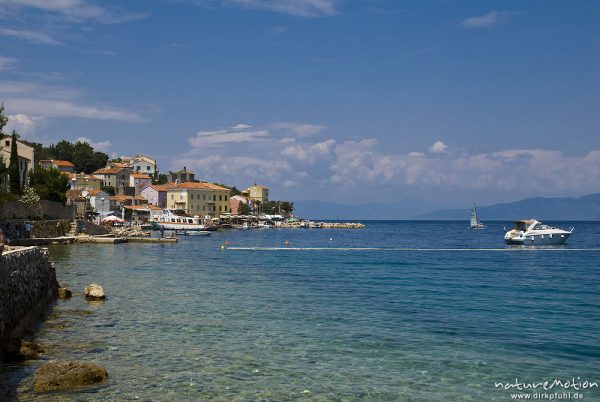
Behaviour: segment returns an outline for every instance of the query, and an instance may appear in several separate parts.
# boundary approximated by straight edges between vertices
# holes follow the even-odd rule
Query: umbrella
[[[124,221],[124,220],[113,215],[109,216],[105,217],[107,218],[102,219],[102,223],[123,223]]]

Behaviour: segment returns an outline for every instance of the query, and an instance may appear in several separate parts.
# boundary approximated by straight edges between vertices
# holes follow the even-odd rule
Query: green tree
[[[249,213],[249,208],[248,204],[241,202],[240,201],[238,208],[238,215],[248,215]]]
[[[19,165],[19,159],[17,147],[17,133],[13,130],[12,134],[11,147],[10,161],[8,171],[10,182],[10,191],[12,194],[19,195],[21,192],[21,181]]]
[[[92,173],[96,170],[106,166],[108,159],[108,155],[104,153],[96,151],[86,142],[81,142],[79,141],[72,146],[72,155],[70,160],[75,166],[75,170],[78,172]]]
[[[113,196],[115,195],[115,188],[112,186],[101,186],[100,189],[110,195]]]
[[[158,180],[157,178],[154,182],[154,184],[166,184],[168,181],[168,175],[166,174],[158,174]]]
[[[30,176],[30,185],[40,197],[42,199],[61,202],[66,202],[66,193],[69,187],[69,181],[67,176],[55,168],[44,168],[38,165]]]

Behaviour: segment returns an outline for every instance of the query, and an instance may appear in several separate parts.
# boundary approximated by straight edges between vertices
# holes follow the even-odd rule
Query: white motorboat
[[[548,226],[537,220],[533,219],[515,221],[514,227],[504,235],[504,239],[507,244],[532,245],[556,245],[565,243],[575,228],[571,227],[568,231],[559,228]]]
[[[485,225],[479,221],[477,213],[477,211],[475,203],[474,204],[473,209],[472,209],[470,221],[470,225],[469,229],[471,229],[480,230],[485,229]]]
[[[192,217],[187,216],[177,215],[170,210],[163,210],[163,213],[161,214],[151,222],[154,228],[157,229],[171,230],[196,231],[206,230],[206,225],[203,224],[200,217],[196,216]]]

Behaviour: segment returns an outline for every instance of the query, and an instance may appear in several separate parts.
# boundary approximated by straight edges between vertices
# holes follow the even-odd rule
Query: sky
[[[255,182],[269,187],[271,199],[320,200],[351,204],[400,201],[408,196],[452,208],[477,202],[483,205],[537,196],[576,196],[600,191],[600,2],[592,0],[467,1],[453,0],[165,0],[111,1],[76,0],[0,0],[0,97],[10,121],[5,131],[16,129],[24,139],[49,144],[62,140],[83,140],[115,157],[142,154],[157,158],[160,171],[191,169],[198,179],[245,188]]]

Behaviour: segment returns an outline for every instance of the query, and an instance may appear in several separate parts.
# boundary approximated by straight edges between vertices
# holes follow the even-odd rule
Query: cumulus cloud
[[[463,20],[460,24],[462,27],[469,28],[487,28],[495,26],[504,21],[514,13],[506,11],[491,11],[488,13],[483,15],[470,17]]]
[[[600,150],[592,150],[583,155],[569,155],[557,150],[527,149],[504,149],[490,152],[476,153],[452,148],[442,141],[437,141],[425,151],[390,151],[373,138],[350,140],[328,138],[290,137],[290,129],[276,124],[259,127],[237,125],[227,130],[201,131],[187,141],[196,149],[197,158],[192,157],[175,163],[193,167],[203,177],[223,182],[244,184],[248,182],[259,181],[268,186],[284,188],[305,188],[317,191],[333,184],[342,192],[350,193],[360,185],[364,188],[393,187],[423,191],[466,191],[513,192],[521,197],[543,194],[552,195],[600,192]]]
[[[429,152],[437,154],[445,152],[447,148],[447,146],[444,142],[440,141],[436,141],[429,149]]]
[[[112,144],[109,140],[95,142],[90,139],[91,138],[83,137],[79,137],[74,140],[77,142],[83,142],[87,143],[95,149],[95,150],[104,152],[108,152],[108,151]]]
[[[31,136],[34,132],[36,126],[40,119],[33,118],[25,114],[20,113],[16,114],[7,116],[8,120],[7,124],[5,128],[6,132],[11,132],[14,130],[18,132],[21,135],[26,138]]]

